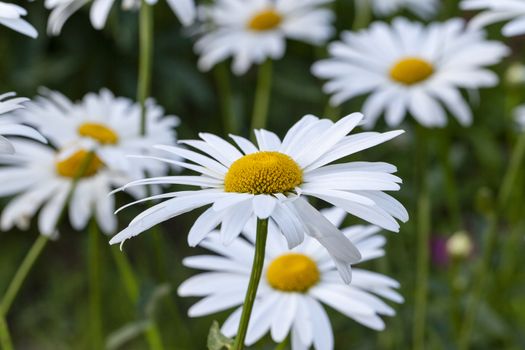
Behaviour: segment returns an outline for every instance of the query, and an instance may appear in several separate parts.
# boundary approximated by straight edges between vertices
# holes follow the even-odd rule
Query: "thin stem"
[[[359,30],[367,27],[370,22],[372,18],[371,0],[361,0],[355,2],[355,14],[354,21],[352,27],[353,31]]]
[[[250,279],[243,306],[243,308],[237,334],[232,350],[242,350],[244,346],[244,343],[250,320],[251,314],[256,297],[259,284],[264,264],[265,253],[268,228],[268,219],[257,219],[257,231],[256,236],[255,251]]]
[[[252,123],[251,128],[252,130],[266,127],[270,101],[272,78],[272,61],[269,59],[259,67],[257,84],[255,96],[254,108],[252,118]]]
[[[153,13],[152,6],[148,4],[145,0],[142,0],[140,9],[139,22],[139,65],[138,76],[137,99],[141,107],[141,122],[140,127],[141,135],[146,135],[146,99],[150,96],[153,50]]]
[[[514,186],[517,179],[520,171],[523,167],[523,164],[525,156],[525,132],[522,133],[515,147],[510,160],[509,166],[502,182],[501,191],[499,195],[499,204],[501,209],[504,209],[504,206],[508,204],[510,198],[513,191]]]
[[[450,215],[453,228],[453,230],[461,229],[462,224],[461,221],[461,212],[457,188],[453,166],[450,157],[451,140],[447,131],[445,129],[441,138],[440,159],[444,178],[447,197],[448,210]]]
[[[429,267],[429,257],[430,217],[431,205],[428,184],[426,176],[427,156],[428,151],[426,141],[426,136],[423,129],[418,126],[417,135],[416,146],[418,150],[418,166],[420,181],[417,203],[417,253],[416,268],[415,305],[413,323],[413,348],[419,350],[425,349],[425,330],[427,310],[428,277]]]
[[[0,346],[2,350],[13,350],[14,348],[9,331],[7,323],[4,316],[0,314]]]
[[[233,96],[229,72],[226,64],[223,62],[216,65],[214,69],[214,73],[217,86],[217,90],[220,100],[223,128],[225,134],[233,133],[234,134],[238,134],[238,128],[233,103]]]
[[[475,273],[473,282],[474,284],[472,293],[469,299],[460,331],[458,350],[466,350],[470,348],[470,338],[475,321],[480,300],[482,299],[483,293],[486,288],[487,277],[491,274],[487,271],[490,267],[490,261],[496,244],[497,234],[497,215],[494,213],[489,216],[489,221],[486,232],[483,234],[485,241],[484,240],[483,253],[481,259],[478,263]]]
[[[33,244],[19,267],[9,285],[7,290],[2,299],[0,307],[0,314],[5,317],[9,310],[21,287],[32,267],[41,253],[48,241],[48,237],[43,235],[38,235],[38,237]]]
[[[129,261],[126,257],[125,254],[120,251],[118,247],[111,247],[112,254],[113,256],[123,283],[124,288],[132,304],[137,305],[140,296],[138,283],[132,267]],[[146,337],[150,349],[155,350],[163,350],[164,348],[161,335],[155,320],[151,320],[151,326],[146,331]]]
[[[89,288],[90,322],[90,336],[93,349],[103,349],[102,313],[101,306],[101,285],[100,242],[100,233],[96,221],[92,220],[89,225],[89,239],[88,250],[89,272]]]

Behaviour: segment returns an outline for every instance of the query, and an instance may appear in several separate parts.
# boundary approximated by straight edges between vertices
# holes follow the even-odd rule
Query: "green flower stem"
[[[142,135],[146,135],[146,108],[145,103],[150,94],[151,86],[152,60],[153,56],[153,8],[146,1],[142,0],[140,9],[139,20],[139,65],[138,76],[137,99],[141,107],[141,121],[140,130]]]
[[[119,247],[110,247],[111,250],[126,292],[132,304],[137,305],[140,294],[138,282],[131,265],[124,253],[120,252]],[[155,320],[151,320],[151,326],[146,331],[146,337],[150,349],[155,350],[163,350],[164,348],[161,335]]]
[[[523,131],[520,136],[512,154],[509,166],[503,180],[498,200],[500,208],[503,209],[508,203],[514,188],[517,179],[520,172],[524,165],[525,153],[525,131]]]
[[[366,28],[369,24],[372,19],[372,15],[371,0],[361,0],[355,2],[355,15],[352,27],[353,32],[354,31]]]
[[[233,102],[233,96],[229,72],[225,62],[223,62],[216,65],[214,69],[214,74],[217,86],[217,90],[220,100],[222,119],[224,134],[231,134],[229,133],[238,134],[239,132]]]
[[[100,252],[100,233],[96,222],[93,218],[90,223],[88,232],[89,236],[88,250],[89,272],[89,287],[90,335],[91,345],[93,349],[103,349],[102,311],[101,306],[101,266],[100,261],[101,257]]]
[[[2,350],[12,350],[14,349],[10,335],[7,323],[4,316],[0,314],[0,346]]]
[[[38,237],[33,244],[19,267],[8,287],[6,292],[3,297],[0,307],[0,314],[4,317],[8,314],[9,310],[28,274],[49,240],[47,236],[42,235],[38,235]]]
[[[257,219],[257,229],[256,238],[254,259],[249,283],[243,306],[241,317],[237,334],[232,350],[242,350],[244,347],[244,343],[253,307],[256,297],[257,291],[262,274],[264,263],[266,244],[268,229],[268,219]]]
[[[270,100],[272,80],[272,61],[269,59],[259,67],[257,84],[255,96],[254,108],[252,118],[252,123],[251,128],[252,130],[266,127]]]
[[[420,181],[418,193],[417,206],[417,220],[416,224],[417,242],[416,275],[415,298],[415,304],[413,322],[413,348],[417,350],[421,350],[425,349],[425,334],[427,310],[428,277],[429,269],[429,245],[431,222],[431,207],[426,168],[427,164],[427,155],[428,149],[426,139],[428,137],[423,128],[418,126],[416,138],[416,147],[418,155],[417,163],[419,180]]]

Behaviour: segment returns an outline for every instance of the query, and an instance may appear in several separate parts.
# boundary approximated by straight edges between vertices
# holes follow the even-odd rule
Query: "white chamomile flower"
[[[393,316],[396,312],[377,296],[399,303],[404,299],[394,290],[400,287],[398,282],[386,276],[360,269],[355,269],[352,283],[348,286],[342,281],[325,249],[312,238],[307,237],[303,243],[290,251],[276,227],[270,225],[262,278],[258,290],[246,338],[245,345],[249,347],[269,332],[274,342],[281,343],[291,333],[292,350],[307,350],[312,346],[318,350],[334,350],[333,333],[329,318],[322,304],[327,305],[359,323],[375,330],[382,330],[386,326],[380,316]],[[228,247],[223,247],[218,233],[211,234],[200,245],[220,255],[203,255],[186,258],[183,263],[188,267],[209,271],[190,278],[179,287],[178,292],[180,296],[192,296],[204,298],[189,309],[189,317],[204,316],[235,307],[242,306],[250,277],[255,233],[247,225],[246,240],[238,238]],[[363,261],[383,256],[384,237],[378,234],[379,228],[372,226],[353,226],[342,229],[342,233],[351,240],[362,253]],[[223,324],[222,331],[228,338],[236,335],[242,308],[240,307]],[[341,209],[329,209],[322,212],[334,225],[339,226],[346,215]]]
[[[203,9],[205,23],[202,30],[206,33],[195,43],[195,51],[201,56],[198,65],[203,70],[209,70],[217,63],[229,57],[233,57],[232,71],[237,74],[244,74],[254,62],[259,64],[268,59],[279,59],[284,55],[286,44],[286,39],[294,39],[317,45],[324,43],[333,33],[334,29],[331,25],[333,14],[329,9],[319,7],[334,0],[310,0],[306,1],[284,0],[218,0],[213,4]]]
[[[332,43],[329,48],[331,57],[314,64],[312,70],[315,75],[329,80],[324,87],[325,92],[332,95],[331,104],[338,105],[357,96],[370,93],[363,107],[363,112],[368,118],[367,125],[372,127],[383,112],[388,126],[398,126],[409,112],[421,124],[427,127],[444,127],[447,123],[447,116],[444,107],[463,125],[470,125],[472,121],[472,113],[461,93],[461,88],[472,90],[484,87],[492,87],[498,83],[497,75],[484,67],[499,63],[509,52],[508,48],[500,42],[486,40],[484,32],[477,30],[465,30],[463,20],[452,19],[443,23],[434,23],[427,26],[400,18],[396,18],[391,25],[381,22],[374,23],[367,29],[356,33],[346,32],[342,33],[342,41]]]
[[[87,0],[45,0],[45,7],[51,11],[48,22],[48,33],[54,35],[59,35],[63,26],[69,17],[90,1]],[[102,29],[105,25],[111,9],[116,0],[93,0],[90,11],[90,19],[92,24],[95,29]],[[194,22],[196,15],[194,0],[166,0],[182,24],[187,26]],[[131,10],[140,8],[142,0],[122,0],[122,8],[125,10]],[[144,0],[149,5],[155,5],[159,0]]]
[[[515,113],[515,118],[518,126],[520,130],[525,132],[525,105],[523,105],[516,108]]]
[[[179,122],[179,118],[172,116],[165,116],[162,108],[149,99],[146,105],[146,135],[141,135],[141,106],[128,98],[116,97],[107,89],[103,89],[98,93],[88,93],[80,102],[73,102],[63,95],[57,92],[46,90],[18,113],[26,123],[34,126],[59,149],[67,148],[70,152],[76,149],[92,149],[96,150],[97,155],[108,167],[125,172],[133,179],[141,178],[147,175],[158,176],[167,173],[168,167],[156,161],[143,159],[131,162],[129,155],[150,155],[159,154],[151,147],[157,143],[175,144],[175,133],[173,129]]]
[[[5,165],[0,168],[0,196],[14,196],[3,209],[0,219],[0,228],[6,231],[16,226],[22,229],[27,229],[33,216],[41,209],[38,215],[38,227],[41,234],[49,236],[54,235],[57,222],[66,203],[75,178],[82,172],[82,168],[88,165],[79,180],[69,202],[69,218],[72,226],[77,230],[82,230],[87,224],[90,218],[94,217],[102,231],[108,234],[115,233],[117,226],[116,218],[114,214],[114,198],[107,195],[111,190],[128,182],[130,178],[108,168],[104,164],[99,158],[86,150],[78,150],[70,154],[61,154],[50,147],[32,141],[14,140],[17,154],[8,156],[0,156],[0,164]],[[138,196],[145,194],[136,191],[132,193]],[[94,157],[88,159],[89,154]]]
[[[15,152],[15,148],[13,146],[3,135],[18,136],[22,136],[34,139],[46,143],[47,141],[35,130],[27,126],[21,125],[12,120],[14,118],[4,117],[0,119],[0,154],[10,154]],[[23,108],[22,103],[29,101],[27,98],[15,98],[7,99],[16,95],[13,93],[6,93],[1,95],[0,96],[0,115],[19,109]]]
[[[383,17],[390,16],[400,11],[405,9],[410,11],[423,18],[428,18],[436,14],[438,8],[439,0],[355,0],[358,1],[371,1],[374,13],[375,15]]]
[[[521,0],[463,0],[460,5],[463,10],[484,10],[470,21],[469,26],[478,29],[494,23],[505,21],[510,21],[502,27],[502,34],[509,37],[525,34],[525,1]]]
[[[0,24],[5,26],[20,33],[28,36],[34,38],[38,37],[38,34],[35,28],[25,20],[22,17],[27,15],[27,11],[23,8],[17,5],[0,1]]]
[[[264,130],[256,130],[257,146],[245,138],[231,135],[238,148],[212,134],[200,133],[201,140],[179,141],[183,144],[201,152],[173,146],[156,146],[161,149],[193,163],[175,163],[199,174],[191,176],[174,176],[146,179],[133,182],[123,188],[153,184],[174,184],[196,186],[197,190],[173,192],[150,198],[171,198],[148,209],[134,219],[129,226],[111,240],[111,244],[120,243],[143,232],[164,221],[202,206],[212,205],[195,222],[188,235],[189,245],[195,246],[220,224],[222,242],[227,245],[235,239],[253,214],[262,219],[270,218],[281,230],[287,239],[290,247],[295,247],[303,241],[305,232],[316,239],[328,249],[346,281],[351,279],[350,265],[360,260],[360,254],[350,242],[307,201],[307,197],[315,197],[339,207],[360,218],[391,231],[398,231],[399,227],[396,218],[402,221],[408,220],[408,214],[399,202],[382,191],[396,191],[400,189],[401,178],[393,175],[397,168],[387,163],[353,162],[327,165],[335,161],[390,140],[404,132],[396,131],[384,133],[360,133],[348,135],[364,118],[360,113],[354,113],[334,123],[327,119],[319,119],[311,115],[305,116],[290,129],[282,141],[275,133]]]

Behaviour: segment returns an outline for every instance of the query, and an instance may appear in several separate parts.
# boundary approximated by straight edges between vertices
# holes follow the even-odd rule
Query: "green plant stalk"
[[[12,350],[14,349],[10,335],[7,323],[4,316],[0,314],[0,345],[2,350]]]
[[[425,335],[427,311],[427,304],[429,264],[429,245],[431,221],[430,215],[431,209],[430,197],[427,178],[426,179],[427,154],[428,150],[424,130],[418,125],[416,146],[418,151],[417,163],[420,180],[417,203],[417,220],[416,224],[417,242],[416,272],[415,303],[413,321],[413,348],[417,350],[421,350],[425,349]]]
[[[223,129],[225,134],[231,134],[229,133],[238,134],[239,132],[233,102],[233,95],[228,68],[224,62],[223,62],[216,65],[214,69],[214,74],[217,86],[217,90],[220,100]]]
[[[265,128],[267,123],[268,113],[270,101],[272,80],[272,61],[268,58],[259,68],[257,85],[255,95],[254,108],[252,118],[251,130]]]
[[[355,2],[355,15],[352,27],[352,30],[355,31],[366,28],[369,24],[372,19],[372,15],[371,0],[361,0]]]
[[[246,336],[253,307],[256,297],[259,284],[262,274],[264,263],[266,244],[268,232],[268,219],[257,219],[257,231],[256,236],[255,251],[250,279],[243,306],[240,322],[234,344],[232,348],[234,350],[241,350],[243,349]]]
[[[100,233],[96,222],[93,218],[89,225],[88,259],[89,273],[89,288],[90,334],[91,345],[93,349],[103,349],[103,336],[102,319],[101,296],[101,266],[100,261],[101,257],[100,250]]]
[[[451,141],[448,134],[448,130],[444,130],[441,138],[440,157],[447,197],[447,201],[448,209],[452,224],[453,230],[458,230],[462,228],[461,211],[453,166],[449,158],[450,155]]]
[[[137,305],[140,295],[138,283],[132,267],[129,261],[126,257],[125,254],[120,251],[118,247],[110,247],[125,290],[131,303]],[[154,320],[151,320],[151,326],[147,329],[145,334],[149,345],[149,348],[153,350],[163,350],[164,348],[161,335],[158,326]]]
[[[508,203],[510,198],[513,191],[513,188],[519,175],[520,171],[523,167],[525,156],[525,131],[523,131],[520,136],[516,145],[512,153],[510,161],[509,166],[503,180],[500,193],[499,195],[498,202],[500,209],[505,209],[505,207]]]
[[[139,63],[138,76],[137,99],[140,104],[141,110],[140,129],[141,135],[145,135],[147,131],[146,114],[146,99],[149,97],[151,89],[152,64],[153,54],[153,8],[146,1],[142,0],[141,3],[139,18]]]
[[[278,344],[274,350],[285,350],[287,348],[289,341],[289,337],[286,337],[282,342]]]

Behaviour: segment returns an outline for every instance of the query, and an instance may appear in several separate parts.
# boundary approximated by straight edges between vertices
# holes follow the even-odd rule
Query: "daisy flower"
[[[195,45],[195,51],[201,56],[198,63],[200,68],[205,71],[210,69],[216,64],[231,56],[233,60],[232,68],[234,73],[239,74],[245,73],[253,63],[259,64],[268,59],[279,59],[284,55],[287,38],[298,40],[317,45],[324,43],[333,33],[331,22],[334,16],[331,11],[320,6],[333,0],[311,0],[307,1],[285,0],[218,0],[212,5],[206,7],[202,10],[205,23],[201,29],[205,33]]]
[[[398,126],[409,112],[421,124],[428,127],[443,127],[448,123],[444,106],[463,125],[470,125],[472,121],[472,112],[462,96],[460,88],[472,90],[484,87],[492,87],[498,83],[498,76],[484,67],[499,63],[509,52],[508,48],[500,42],[486,40],[484,32],[477,30],[465,30],[464,22],[459,19],[452,19],[443,23],[434,23],[427,26],[400,18],[396,18],[391,25],[380,22],[373,23],[368,29],[355,33],[345,31],[342,35],[342,40],[331,44],[329,48],[331,57],[314,64],[312,70],[316,76],[329,80],[324,87],[325,92],[332,95],[331,104],[338,105],[359,95],[370,94],[363,107],[363,112],[368,118],[367,125],[372,127],[383,112],[388,126]]]
[[[23,8],[17,5],[0,1],[0,24],[18,32],[33,38],[37,38],[38,34],[35,28],[25,20],[22,17],[27,15],[27,11]]]
[[[48,33],[52,35],[59,35],[63,26],[70,16],[76,12],[88,2],[87,0],[45,0],[45,7],[51,11],[48,23]],[[116,0],[94,0],[90,10],[90,19],[94,28],[99,30],[104,28],[110,11],[115,1]],[[183,25],[187,26],[194,22],[196,14],[194,0],[167,0],[168,4]],[[122,0],[122,8],[125,10],[132,10],[140,8],[142,0]],[[155,5],[159,0],[144,0],[148,5]]]
[[[94,217],[102,231],[108,234],[115,233],[117,226],[116,218],[113,213],[114,209],[114,198],[106,195],[114,188],[129,182],[130,178],[118,172],[105,167],[103,161],[97,156],[87,159],[88,155],[92,154],[86,150],[78,150],[73,153],[58,152],[50,147],[32,141],[16,140],[13,142],[18,152],[14,155],[0,157],[0,181],[2,185],[0,189],[0,196],[14,196],[5,207],[0,218],[0,228],[5,231],[9,230],[14,226],[23,229],[27,229],[33,216],[41,209],[38,215],[38,227],[41,234],[49,236],[53,235],[58,221],[62,211],[65,206],[75,178],[80,172],[85,163],[89,162],[84,174],[79,180],[69,202],[69,217],[71,225],[77,230],[82,230],[87,224],[90,218]],[[142,191],[134,191],[131,193],[138,196],[145,195]]]
[[[428,18],[432,16],[437,12],[438,6],[438,0],[372,0],[372,5],[374,13],[378,16],[385,17],[390,16],[404,9],[408,10],[419,16],[423,18]],[[358,1],[371,1],[369,0],[355,0]]]
[[[0,154],[11,153],[16,152],[13,146],[3,135],[23,136],[38,140],[45,143],[47,142],[37,131],[27,126],[17,124],[15,121],[5,117],[0,120]],[[13,92],[0,95],[0,115],[22,108],[23,108],[22,103],[29,101],[27,98],[15,98],[7,99],[16,95]]]
[[[503,36],[515,36],[525,34],[525,1],[521,0],[463,0],[460,4],[461,8],[465,10],[484,10],[470,21],[469,25],[473,28],[478,29],[494,23],[505,21],[509,21],[509,23],[505,24],[502,29]]]
[[[280,343],[291,333],[292,350],[305,350],[313,346],[318,350],[334,350],[334,341],[330,321],[322,304],[327,305],[359,323],[374,330],[382,330],[386,326],[380,316],[393,316],[396,312],[377,296],[399,303],[404,301],[395,289],[399,288],[398,282],[386,276],[360,269],[355,269],[352,284],[347,285],[342,281],[325,249],[312,238],[306,238],[302,244],[290,251],[275,226],[270,226],[263,272],[246,338],[245,345],[251,346],[269,332],[275,342]],[[223,324],[222,331],[228,338],[236,335],[245,294],[250,276],[251,258],[254,252],[254,240],[255,234],[248,225],[245,234],[248,240],[237,238],[227,249],[222,245],[218,232],[208,236],[202,243],[203,247],[220,255],[204,255],[185,258],[183,264],[188,267],[209,271],[189,278],[178,289],[179,295],[204,298],[189,309],[189,317],[203,316],[240,306]],[[363,261],[383,256],[384,237],[378,234],[379,228],[372,226],[353,226],[342,229],[343,234],[351,240],[362,253]],[[333,208],[322,212],[336,227],[341,224],[345,215],[344,211]]]
[[[164,110],[150,99],[146,105],[146,135],[141,135],[141,110],[140,105],[127,98],[121,97],[115,97],[108,89],[103,89],[98,93],[88,93],[80,102],[73,102],[58,92],[46,90],[31,102],[19,114],[26,123],[34,126],[54,144],[59,149],[67,148],[71,151],[78,149],[92,149],[96,150],[97,155],[108,167],[128,173],[134,179],[143,177],[147,174],[154,176],[165,174],[169,168],[164,164],[146,159],[131,162],[128,155],[141,154],[154,155],[152,145],[159,143],[173,144],[175,140],[175,134],[173,128],[179,124],[179,118],[172,116],[164,116]]]
[[[136,217],[128,226],[111,240],[111,244],[121,243],[166,220],[200,207],[211,205],[195,222],[188,235],[189,244],[194,247],[221,223],[221,239],[224,244],[230,244],[238,235],[253,214],[262,219],[270,218],[280,229],[287,239],[290,247],[295,247],[303,241],[305,232],[315,238],[328,249],[346,281],[351,279],[350,264],[359,261],[360,255],[353,245],[307,201],[307,197],[315,197],[344,209],[349,213],[389,230],[398,232],[399,228],[396,218],[402,221],[408,220],[408,214],[399,202],[382,191],[396,191],[400,189],[401,179],[393,175],[397,168],[387,163],[353,162],[327,165],[337,160],[382,143],[399,135],[404,131],[395,131],[384,133],[360,133],[346,136],[362,121],[363,116],[359,112],[343,118],[336,123],[309,115],[304,117],[293,126],[282,140],[272,132],[264,130],[256,130],[257,146],[248,140],[238,136],[230,136],[239,148],[212,134],[200,133],[200,139],[180,142],[201,152],[194,151],[180,147],[162,146],[156,147],[192,163],[176,163],[199,174],[195,176],[173,176],[147,179],[133,182],[122,189],[139,185],[160,184],[173,184],[197,186],[196,190],[167,193],[161,198],[172,198],[152,207]]]

